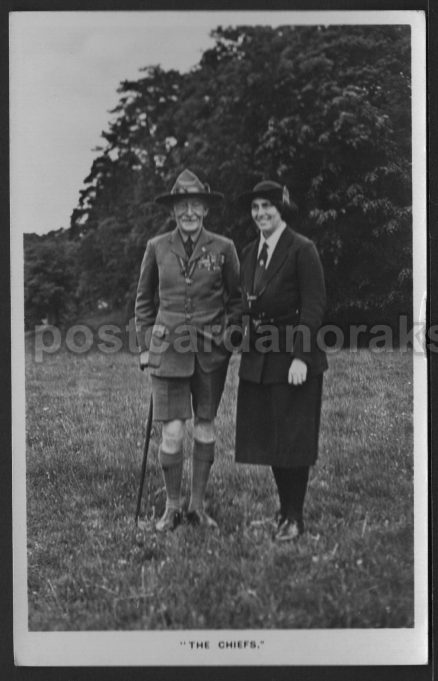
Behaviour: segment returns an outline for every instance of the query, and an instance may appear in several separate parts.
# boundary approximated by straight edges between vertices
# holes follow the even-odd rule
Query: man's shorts
[[[196,357],[194,375],[187,377],[165,377],[151,376],[153,400],[153,419],[159,421],[167,421],[177,419],[186,420],[192,418],[192,404],[195,417],[204,420],[213,420],[217,413],[224,387],[227,371],[227,365],[208,373],[202,370]]]

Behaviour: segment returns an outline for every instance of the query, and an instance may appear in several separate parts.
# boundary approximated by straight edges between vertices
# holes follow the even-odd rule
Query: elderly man
[[[140,272],[135,310],[137,336],[140,349],[140,368],[149,367],[151,377],[155,419],[163,423],[159,454],[167,495],[165,512],[156,525],[158,531],[174,530],[182,520],[180,495],[183,467],[183,442],[186,420],[191,418],[194,410],[194,434],[190,500],[186,517],[194,525],[217,527],[216,522],[204,511],[204,500],[210,469],[214,459],[215,439],[214,421],[223,391],[230,354],[225,342],[228,327],[240,321],[241,307],[238,258],[233,242],[229,239],[206,230],[203,223],[210,207],[223,199],[223,195],[213,191],[187,168],[178,177],[170,193],[158,196],[154,201],[170,208],[177,225],[173,231],[154,237],[148,241]]]

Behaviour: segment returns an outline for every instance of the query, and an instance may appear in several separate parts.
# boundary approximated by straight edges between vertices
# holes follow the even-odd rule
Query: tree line
[[[184,74],[155,65],[142,68],[138,79],[122,81],[118,89],[119,98],[81,191],[68,228],[41,235],[25,234],[25,309],[27,329],[45,318],[58,325],[101,308],[123,311],[127,319],[132,315],[140,263],[148,238],[173,226],[166,211],[153,203],[153,196],[169,190],[179,172],[187,166],[227,197],[223,208],[209,213],[208,227],[233,238],[239,252],[256,234],[249,215],[239,213],[233,199],[262,179],[274,179],[286,184],[299,210],[294,228],[315,241],[324,265],[328,298],[327,320],[341,324],[384,322],[395,325],[398,314],[411,314],[412,280],[411,113],[410,26],[374,26],[347,26],[219,27],[213,32],[214,46],[203,53],[196,67]]]

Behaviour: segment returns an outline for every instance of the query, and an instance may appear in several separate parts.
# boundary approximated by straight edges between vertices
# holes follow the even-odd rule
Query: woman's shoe
[[[275,536],[275,540],[281,542],[293,541],[299,537],[304,532],[304,528],[303,523],[294,518],[286,518],[284,522],[280,525],[278,530]]]
[[[276,527],[276,531],[278,531],[281,525],[285,522],[286,518],[286,517],[283,512],[279,509],[275,512],[274,518],[274,522]]]

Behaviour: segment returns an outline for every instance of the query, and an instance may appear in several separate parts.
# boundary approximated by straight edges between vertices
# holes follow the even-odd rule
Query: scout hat
[[[171,190],[170,193],[160,195],[155,198],[155,202],[161,204],[171,207],[175,202],[188,195],[192,198],[200,198],[210,205],[223,200],[224,195],[218,192],[212,192],[208,184],[203,184],[199,179],[192,171],[186,169],[181,172]]]
[[[295,203],[290,198],[287,187],[270,180],[263,180],[255,185],[252,190],[253,191],[246,192],[238,196],[236,202],[242,208],[250,209],[252,200],[256,198],[265,198],[275,205],[279,208],[287,208],[291,214],[296,213],[298,209]]]

